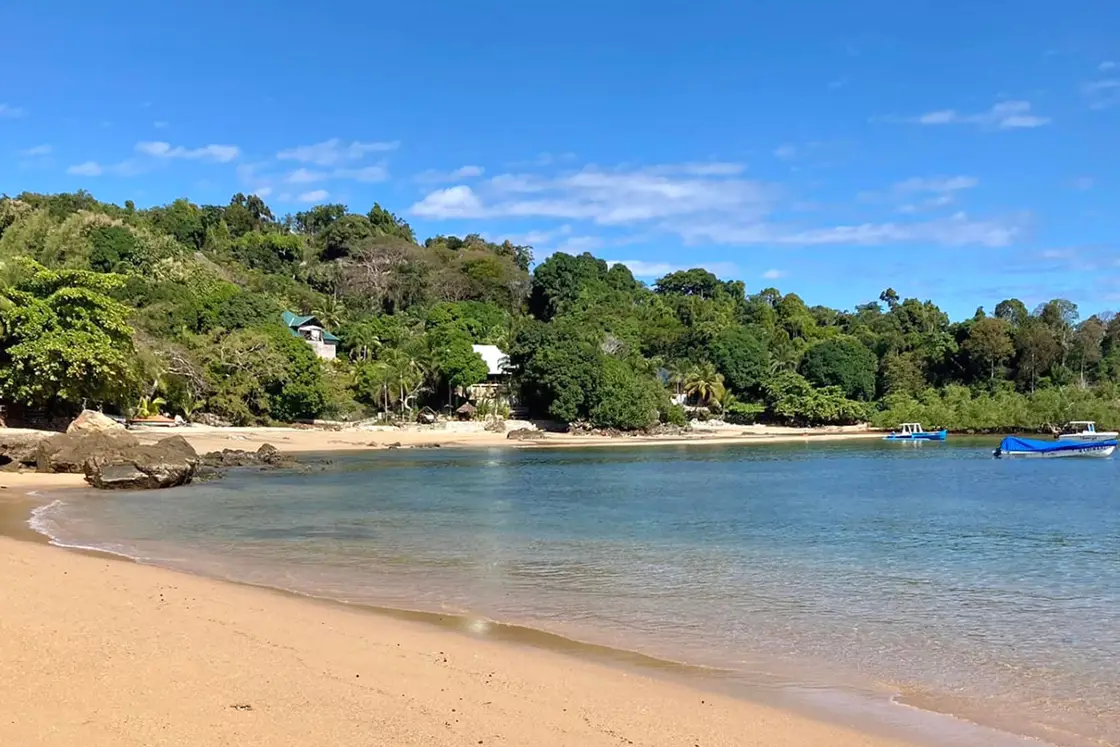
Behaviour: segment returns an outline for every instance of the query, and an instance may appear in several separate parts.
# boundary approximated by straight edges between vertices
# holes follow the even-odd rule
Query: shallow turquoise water
[[[736,447],[708,446],[572,450],[403,451],[335,457],[332,469],[312,474],[237,474],[213,484],[156,493],[98,495],[95,500],[71,500],[40,513],[37,523],[61,542],[109,549],[150,561],[357,602],[475,614],[680,660],[729,667],[799,687],[841,686],[872,693],[883,686],[905,695],[908,702],[1072,744],[1082,736],[1120,744],[1120,464],[1112,460],[999,461],[991,459],[992,442],[959,440],[945,444],[828,444]]]

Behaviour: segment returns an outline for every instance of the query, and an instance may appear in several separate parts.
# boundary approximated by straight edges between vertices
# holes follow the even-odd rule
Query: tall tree
[[[123,277],[80,270],[51,270],[31,260],[19,260],[20,277],[6,294],[8,301],[0,311],[6,336],[0,356],[0,395],[12,401],[37,406],[100,404],[127,401],[135,394],[135,380],[131,366],[133,331],[127,321],[130,309],[109,296],[123,285]]]
[[[1004,319],[997,317],[984,317],[974,322],[969,328],[968,338],[964,344],[964,348],[970,358],[988,372],[990,382],[994,382],[998,368],[1015,354],[1015,348],[1011,335],[1011,324]]]

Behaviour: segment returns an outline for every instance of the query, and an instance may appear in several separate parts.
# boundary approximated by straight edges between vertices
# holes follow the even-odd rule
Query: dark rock
[[[127,452],[140,446],[137,438],[121,429],[120,431],[93,431],[58,434],[43,440],[38,444],[35,463],[38,471],[42,473],[82,473],[87,460],[94,457],[108,457],[122,456]]]
[[[524,428],[511,431],[505,436],[509,440],[541,440],[546,438],[546,434],[542,431],[528,428]]]
[[[33,432],[20,434],[8,434],[0,435],[0,464],[10,464],[34,466],[37,462],[37,452],[40,444],[51,436],[47,433]]]
[[[82,466],[88,483],[100,489],[157,489],[177,486],[189,483],[193,477],[199,462],[197,453],[182,436],[171,436],[151,445],[139,446],[114,453],[92,455]]]
[[[679,436],[688,434],[689,430],[683,427],[667,423],[660,423],[649,428],[644,431],[645,435],[660,436]]]
[[[190,421],[198,424],[213,427],[232,427],[231,422],[211,413],[193,413],[190,417]]]
[[[219,452],[211,452],[201,456],[201,463],[207,467],[220,468],[227,468],[257,466],[263,465],[276,468],[289,468],[295,466],[297,462],[294,458],[280,451],[270,444],[264,444],[255,452],[242,450],[226,449]]]

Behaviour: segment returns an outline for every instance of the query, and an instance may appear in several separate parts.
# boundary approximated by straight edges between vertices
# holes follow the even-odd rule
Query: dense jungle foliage
[[[892,290],[848,312],[808,304],[771,287],[749,295],[740,281],[723,281],[701,268],[672,273],[646,287],[624,266],[591,257],[554,254],[534,268],[531,247],[444,235],[418,242],[407,222],[376,204],[364,215],[336,203],[277,218],[259,197],[236,194],[227,205],[195,205],[186,200],[147,209],[107,204],[82,193],[0,197],[0,401],[56,412],[91,406],[128,413],[158,409],[188,416],[203,410],[239,424],[377,415],[408,419],[422,406],[457,405],[468,387],[485,379],[488,369],[471,344],[495,344],[510,354],[513,398],[534,416],[629,430],[696,416],[802,425],[913,421],[960,430],[1033,430],[1077,418],[1120,427],[1120,317],[1102,313],[1082,319],[1076,305],[1058,298],[1031,310],[1014,298],[955,323],[931,301],[901,298]],[[283,310],[313,315],[341,339],[338,361],[322,361],[280,322]]]

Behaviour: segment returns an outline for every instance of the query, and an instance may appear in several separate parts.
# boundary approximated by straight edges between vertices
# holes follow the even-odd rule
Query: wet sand
[[[0,536],[0,672],[0,700],[6,707],[0,726],[0,744],[43,747],[150,745],[488,745],[732,745],[874,747],[905,744],[801,716],[559,653],[487,638],[481,625],[466,633],[347,607]]]

